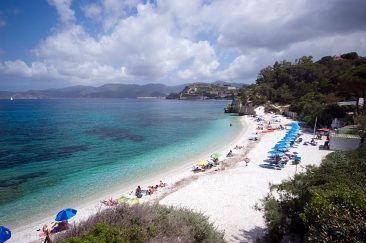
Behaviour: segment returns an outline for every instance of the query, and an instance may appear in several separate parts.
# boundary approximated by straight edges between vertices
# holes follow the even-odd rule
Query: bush
[[[305,236],[306,241],[311,242],[320,242],[324,241],[341,242],[362,242],[366,237],[366,199],[360,192],[351,190],[346,187],[340,187],[329,191],[315,190],[311,192],[311,199],[304,208],[304,212],[300,215],[307,229],[307,233]]]
[[[268,230],[268,237],[273,241],[279,241],[284,237],[296,238],[306,242],[362,242],[362,239],[366,239],[366,190],[365,186],[366,180],[366,169],[365,148],[361,148],[352,152],[335,152],[327,156],[319,167],[308,167],[306,172],[298,174],[293,179],[285,181],[278,185],[271,186],[271,193],[262,200],[262,205],[258,208],[264,211],[264,216]]]
[[[111,208],[98,213],[65,233],[58,236],[57,242],[74,243],[114,242],[224,242],[223,233],[218,231],[212,224],[208,222],[208,218],[201,214],[195,213],[187,209],[176,209],[172,207],[140,205],[135,205],[131,207],[127,205],[118,205],[117,207]]]

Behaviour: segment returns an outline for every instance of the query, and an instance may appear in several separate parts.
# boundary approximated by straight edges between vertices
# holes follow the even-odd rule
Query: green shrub
[[[81,223],[64,234],[59,235],[56,241],[60,242],[75,243],[114,242],[224,242],[223,238],[224,234],[220,232],[209,222],[207,217],[199,213],[195,213],[187,209],[178,209],[171,207],[160,206],[136,205],[131,207],[127,205],[118,205],[117,207],[111,208],[103,211],[91,217],[86,221]]]
[[[366,200],[363,194],[357,191],[351,190],[346,187],[340,187],[329,191],[315,190],[311,192],[311,199],[304,208],[304,212],[300,215],[307,229],[307,233],[305,237],[306,241],[313,242],[322,242],[326,241],[339,242],[362,242],[366,237]]]
[[[307,168],[306,172],[298,174],[291,180],[284,181],[280,184],[271,186],[271,193],[262,200],[262,205],[258,208],[264,211],[264,216],[268,230],[268,237],[274,241],[280,241],[284,236],[289,237],[293,237],[308,242],[361,242],[361,239],[366,239],[366,189],[364,185],[366,184],[366,167],[365,150],[361,148],[352,152],[335,152],[329,155],[322,162],[319,167],[312,166]]]

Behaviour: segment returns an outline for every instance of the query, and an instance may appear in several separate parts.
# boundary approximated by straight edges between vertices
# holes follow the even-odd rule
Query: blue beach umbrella
[[[275,155],[282,156],[285,154],[283,152],[277,151],[271,151],[270,154]]]
[[[55,219],[56,221],[60,221],[67,220],[75,216],[77,212],[77,210],[76,209],[68,208],[63,210],[62,210],[57,214]]]
[[[0,242],[4,242],[10,239],[11,237],[11,231],[7,228],[3,226],[0,226]]]

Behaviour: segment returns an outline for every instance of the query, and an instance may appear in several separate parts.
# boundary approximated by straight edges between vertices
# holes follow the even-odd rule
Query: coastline
[[[226,144],[218,143],[217,148],[207,149],[207,152],[203,152],[195,157],[190,157],[189,159],[183,160],[178,164],[163,171],[158,171],[150,174],[141,180],[129,182],[121,186],[117,189],[107,190],[88,200],[88,201],[76,204],[73,202],[68,206],[77,208],[78,212],[77,216],[69,222],[78,224],[77,223],[88,218],[88,217],[105,208],[100,202],[100,201],[111,197],[116,198],[129,193],[135,189],[137,185],[145,186],[158,184],[157,183],[161,180],[168,183],[168,185],[172,185],[176,182],[184,178],[186,178],[192,175],[191,168],[197,161],[208,158],[214,152],[218,152],[222,154],[225,154],[236,145],[242,145],[241,143],[245,141],[249,131],[249,124],[245,117],[239,117],[241,128],[237,135],[230,143]],[[39,242],[39,231],[35,231],[42,227],[45,223],[50,224],[53,220],[54,215],[52,214],[34,221],[33,223],[16,228],[12,230],[13,237],[7,242],[24,242],[24,240]],[[146,196],[140,201],[143,202],[153,201],[154,195],[150,197]],[[161,194],[163,190],[161,190],[157,195]]]
[[[225,155],[231,148],[236,156],[223,160],[220,166],[226,169],[217,171],[212,169],[203,173],[193,174],[190,167],[198,161],[210,157],[209,153],[204,153],[196,158],[191,158],[179,165],[166,171],[161,171],[155,175],[146,178],[137,184],[131,183],[106,196],[78,205],[78,214],[71,222],[77,223],[93,214],[106,207],[101,204],[100,200],[112,197],[116,198],[127,194],[135,189],[137,185],[145,186],[157,184],[161,180],[168,183],[167,187],[159,190],[151,196],[144,196],[139,202],[153,204],[158,203],[163,205],[188,208],[201,213],[209,217],[209,221],[219,230],[224,231],[227,242],[254,242],[265,233],[265,224],[262,212],[255,210],[256,206],[269,192],[269,184],[279,184],[283,180],[291,178],[294,174],[305,170],[306,165],[319,165],[324,157],[332,151],[319,150],[317,146],[306,146],[300,143],[295,149],[303,159],[299,166],[288,164],[281,170],[275,170],[262,167],[263,163],[272,147],[286,134],[287,130],[278,130],[268,133],[259,133],[259,141],[249,141],[259,124],[252,118],[245,116],[239,118],[243,126],[237,137],[227,144],[221,144],[221,148],[217,152]],[[31,241],[39,242],[36,229],[41,227],[45,223],[51,222],[49,217],[43,220],[15,230],[11,242],[21,242],[25,238]],[[264,118],[264,127],[271,119],[272,114],[264,114],[261,108],[260,113]],[[276,124],[288,125],[293,121],[280,116],[281,122]],[[302,138],[306,141],[312,139],[312,134],[303,133]],[[245,166],[244,158],[250,158],[249,166]],[[237,145],[244,146],[244,148],[237,150],[232,149]]]
[[[256,207],[265,196],[270,192],[269,184],[279,184],[283,180],[293,177],[295,173],[303,172],[306,165],[319,165],[324,157],[332,151],[324,150],[319,150],[317,146],[306,146],[300,143],[295,150],[302,158],[301,164],[297,166],[288,163],[283,169],[279,170],[271,169],[263,167],[267,158],[268,153],[275,144],[286,134],[287,130],[277,130],[273,132],[261,134],[259,142],[253,142],[248,152],[245,156],[251,160],[247,166],[242,162],[237,163],[225,170],[203,176],[196,179],[174,191],[160,200],[160,204],[171,206],[189,208],[197,212],[200,212],[209,217],[209,221],[217,228],[225,233],[225,239],[229,242],[255,242],[265,234],[265,222],[263,216],[263,212],[256,210]],[[306,141],[310,141],[313,135],[304,133],[301,137]],[[292,121],[281,116],[281,125],[287,125]],[[270,121],[272,114],[262,114],[265,118],[266,122]],[[255,125],[254,119],[248,122]]]

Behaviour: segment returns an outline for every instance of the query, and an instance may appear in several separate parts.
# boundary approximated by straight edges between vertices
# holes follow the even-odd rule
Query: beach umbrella
[[[68,208],[63,210],[62,210],[57,214],[55,219],[56,221],[60,221],[67,220],[75,216],[77,212],[77,210],[76,209]]]
[[[283,152],[277,151],[273,151],[269,153],[276,156],[282,156],[285,154]]]
[[[197,165],[202,166],[209,164],[208,163],[208,161],[206,160],[201,160],[203,161],[199,161],[197,164]]]
[[[118,199],[116,200],[120,203],[125,203],[131,206],[137,204],[139,204],[139,199],[137,198],[131,198],[124,196],[123,196]]]
[[[4,242],[10,239],[11,237],[11,231],[7,228],[3,226],[0,226],[0,242]]]
[[[218,158],[222,156],[220,153],[213,153],[211,156],[211,158]]]

